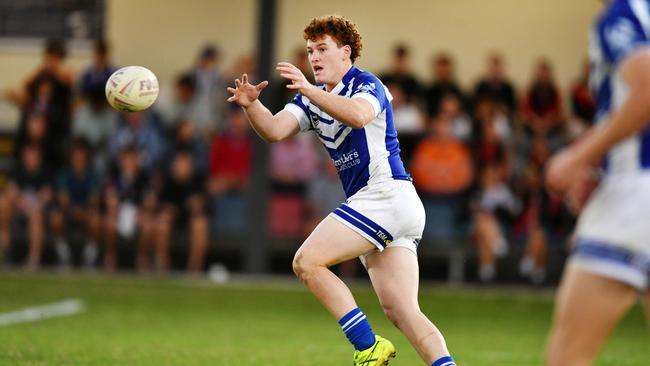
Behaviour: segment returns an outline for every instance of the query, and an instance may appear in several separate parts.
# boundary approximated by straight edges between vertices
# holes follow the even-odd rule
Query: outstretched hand
[[[290,82],[287,86],[288,89],[295,90],[305,95],[305,91],[313,86],[307,79],[304,75],[301,70],[292,64],[287,62],[279,62],[276,67],[276,69],[280,74],[280,76],[290,81]]]
[[[263,81],[256,85],[250,84],[247,74],[243,74],[241,79],[235,79],[235,88],[229,87],[226,90],[232,94],[227,100],[229,102],[235,102],[240,106],[245,108],[251,105],[254,101],[258,99],[259,95],[264,88],[268,86],[268,81]]]

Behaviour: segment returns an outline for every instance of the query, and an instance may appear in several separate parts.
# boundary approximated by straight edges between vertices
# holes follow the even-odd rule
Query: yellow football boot
[[[375,343],[368,349],[361,351],[355,351],[354,356],[354,366],[375,366],[388,365],[389,359],[395,357],[396,353],[395,347],[390,341],[375,334]]]

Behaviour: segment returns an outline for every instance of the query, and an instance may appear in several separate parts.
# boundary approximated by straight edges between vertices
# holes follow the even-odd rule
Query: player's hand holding
[[[228,87],[227,90],[229,92],[233,95],[226,100],[229,102],[234,102],[241,106],[245,108],[251,105],[254,101],[258,99],[259,95],[264,88],[268,85],[268,81],[264,81],[256,85],[250,84],[248,78],[247,74],[243,74],[241,80],[236,78],[235,83],[235,88]]]
[[[304,75],[301,70],[292,64],[287,62],[281,62],[277,64],[276,69],[280,74],[280,76],[292,82],[286,86],[289,89],[295,90],[305,95],[308,90],[314,87],[307,79]]]

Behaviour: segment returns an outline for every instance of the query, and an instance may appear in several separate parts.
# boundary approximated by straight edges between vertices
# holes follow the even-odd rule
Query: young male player
[[[549,366],[569,365],[574,366],[591,365],[605,340],[622,317],[641,295],[646,303],[646,314],[650,320],[650,293],[648,289],[650,270],[650,129],[648,125],[650,121],[650,0],[617,0],[612,2],[597,22],[593,31],[590,50],[592,67],[591,82],[597,95],[599,124],[579,143],[554,157],[548,165],[547,181],[551,189],[571,195],[574,202],[582,197],[586,178],[592,166],[604,159],[604,175],[597,189],[587,202],[577,225],[577,244],[565,270],[558,294],[553,327],[551,331],[547,357]]]
[[[340,16],[313,18],[304,30],[308,55],[317,85],[311,85],[301,71],[291,63],[279,62],[276,68],[280,75],[291,82],[287,87],[298,92],[292,101],[281,111],[274,115],[257,99],[260,93],[268,84],[267,80],[252,86],[245,74],[235,81],[235,88],[227,88],[232,95],[227,101],[241,105],[255,131],[267,142],[276,142],[303,131],[314,131],[329,153],[337,169],[348,199],[318,225],[296,253],[293,263],[294,271],[328,311],[338,319],[343,331],[355,348],[354,359],[355,365],[371,366],[388,364],[389,358],[395,356],[395,349],[391,342],[374,334],[366,317],[358,307],[349,289],[328,267],[359,256],[363,260],[381,304],[388,318],[405,334],[427,365],[454,366],[442,335],[420,310],[417,298],[419,273],[416,251],[423,230],[425,218],[422,204],[401,161],[391,105],[391,96],[377,77],[352,65],[362,50],[361,38],[354,23]]]

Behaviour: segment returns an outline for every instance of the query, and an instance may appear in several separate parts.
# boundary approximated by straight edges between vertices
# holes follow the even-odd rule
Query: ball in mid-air
[[[141,66],[127,66],[119,69],[110,76],[106,84],[105,92],[108,103],[114,108],[120,111],[129,112],[133,112],[145,110],[153,104],[158,96],[159,90],[158,80],[153,72],[146,68]]]

